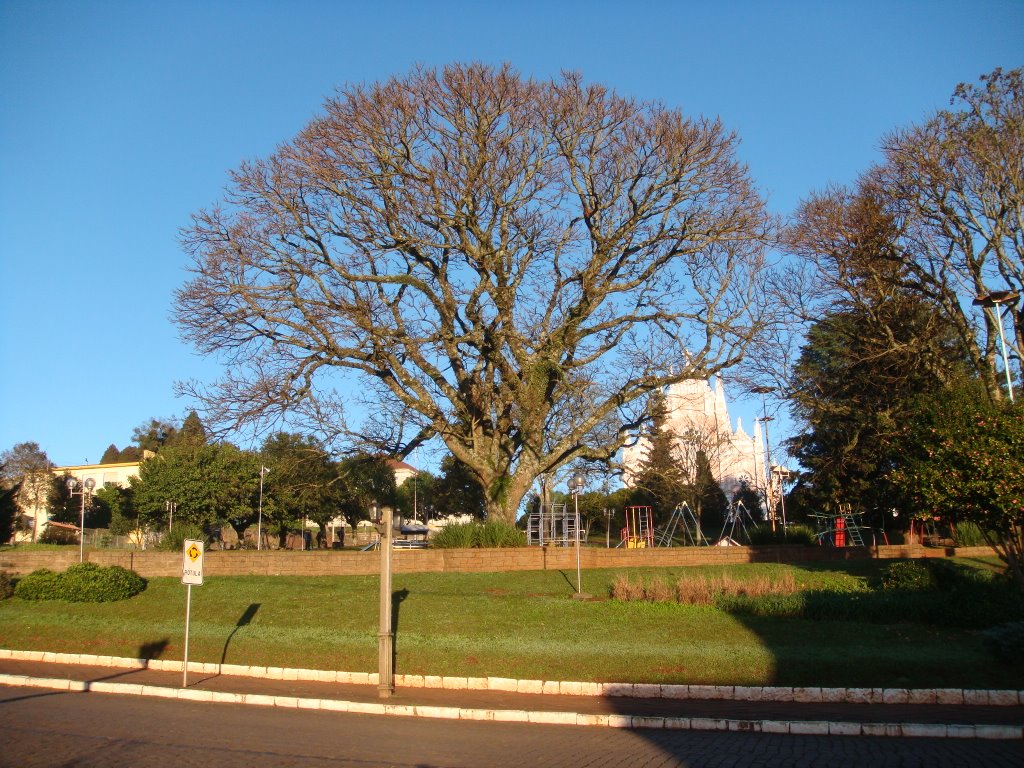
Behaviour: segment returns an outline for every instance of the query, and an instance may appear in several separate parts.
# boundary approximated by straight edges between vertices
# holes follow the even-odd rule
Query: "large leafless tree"
[[[736,152],[737,139],[716,120],[693,119],[657,103],[638,103],[570,74],[551,82],[525,79],[509,68],[454,64],[439,71],[418,68],[406,77],[340,90],[303,131],[268,158],[245,163],[234,174],[223,202],[197,214],[182,240],[194,258],[193,277],[176,295],[176,322],[201,352],[221,354],[229,370],[217,386],[188,385],[218,423],[265,422],[297,408],[338,425],[336,404],[355,391],[372,404],[372,415],[410,428],[374,435],[401,454],[420,441],[438,436],[485,488],[489,513],[509,521],[535,478],[575,459],[607,459],[639,425],[646,395],[675,380],[712,375],[739,362],[761,328],[756,299],[771,220]]]

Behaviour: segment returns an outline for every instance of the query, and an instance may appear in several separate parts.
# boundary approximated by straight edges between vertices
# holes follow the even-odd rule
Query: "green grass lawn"
[[[1024,668],[1000,666],[984,648],[977,632],[912,624],[880,624],[739,616],[711,607],[619,602],[607,598],[619,570],[592,570],[583,572],[583,590],[595,596],[591,601],[573,601],[576,572],[518,572],[487,574],[395,574],[393,586],[399,597],[396,620],[396,673],[544,679],[707,684],[999,688],[1024,688]],[[217,577],[193,589],[190,661],[376,672],[378,581],[375,577]],[[0,600],[0,648],[180,659],[182,655],[186,588],[175,578],[154,578],[140,596],[118,603],[94,604]],[[630,573],[659,577],[672,584],[680,575],[729,573],[737,577],[791,572],[802,588],[838,587],[860,591],[885,563],[858,561],[838,564],[639,569]]]

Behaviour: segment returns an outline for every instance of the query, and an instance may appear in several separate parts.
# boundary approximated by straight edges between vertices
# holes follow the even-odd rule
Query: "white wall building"
[[[700,450],[707,456],[712,474],[728,498],[732,497],[743,481],[764,493],[766,473],[764,445],[760,423],[756,421],[753,436],[746,433],[739,418],[733,430],[721,379],[716,379],[714,387],[706,380],[689,380],[670,386],[665,392],[667,416],[663,428],[676,436],[676,448],[680,462],[688,471],[692,471],[696,454]],[[623,450],[624,482],[630,485],[649,449],[649,440],[642,436],[637,443]]]

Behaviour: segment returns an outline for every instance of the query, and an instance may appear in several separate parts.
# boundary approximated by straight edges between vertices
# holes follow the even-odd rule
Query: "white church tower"
[[[679,461],[688,470],[695,466],[696,454],[701,451],[707,456],[711,471],[727,498],[731,498],[744,481],[754,488],[764,490],[766,473],[764,448],[760,422],[755,422],[753,436],[746,433],[739,418],[734,431],[728,410],[723,383],[717,377],[713,388],[707,380],[687,380],[670,386],[665,390],[666,417],[663,429],[674,434]],[[649,441],[642,436],[637,443],[623,450],[624,482],[630,485],[649,449]]]

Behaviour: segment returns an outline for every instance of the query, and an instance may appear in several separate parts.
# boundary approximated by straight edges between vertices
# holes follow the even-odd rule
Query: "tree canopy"
[[[893,473],[893,481],[902,486],[923,513],[934,514],[954,523],[968,521],[976,523],[989,542],[1007,563],[1020,586],[1024,590],[1024,407],[1006,402],[992,403],[984,394],[983,388],[977,382],[955,388],[937,397],[927,398],[909,425],[904,461]]]
[[[578,458],[603,459],[613,454],[641,421],[644,395],[683,378],[706,377],[738,363],[763,326],[757,297],[772,220],[736,153],[737,139],[716,120],[689,118],[661,104],[632,101],[570,73],[550,83],[524,79],[508,66],[452,65],[441,70],[417,69],[404,78],[341,90],[303,131],[268,158],[247,162],[234,172],[224,201],[196,214],[182,241],[194,260],[192,279],[176,293],[176,323],[202,353],[221,355],[232,372],[218,385],[184,384],[218,424],[269,423],[284,413],[309,415],[323,430],[342,429],[338,375],[354,374],[377,419],[360,432],[387,455],[405,455],[422,440],[438,436],[484,490],[488,513],[510,521],[534,478]]]

